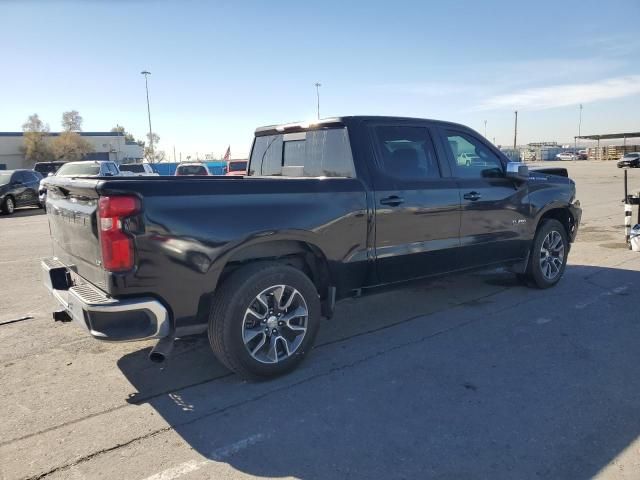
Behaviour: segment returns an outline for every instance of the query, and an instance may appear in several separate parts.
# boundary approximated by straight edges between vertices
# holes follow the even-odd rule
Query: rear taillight
[[[123,230],[123,223],[124,219],[140,212],[140,204],[138,198],[133,196],[104,196],[99,198],[98,211],[98,217],[103,267],[109,271],[124,271],[131,270],[134,265],[133,239]]]

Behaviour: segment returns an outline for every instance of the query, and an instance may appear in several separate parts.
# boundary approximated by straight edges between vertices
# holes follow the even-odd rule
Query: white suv
[[[120,171],[123,176],[158,176],[159,174],[153,170],[150,164],[146,163],[133,163],[129,164],[122,164],[118,167]]]

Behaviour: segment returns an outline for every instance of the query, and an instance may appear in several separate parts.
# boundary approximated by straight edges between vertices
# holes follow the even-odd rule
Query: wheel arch
[[[239,268],[248,264],[258,262],[276,261],[293,267],[302,271],[309,277],[316,287],[321,301],[324,316],[331,317],[335,300],[335,286],[327,258],[322,249],[317,244],[306,239],[283,239],[266,239],[240,245],[226,253],[217,265],[213,288],[213,297],[215,293],[230,275]],[[209,312],[206,307],[199,312],[199,316]]]
[[[574,237],[573,233],[576,227],[576,220],[567,205],[559,205],[551,205],[540,213],[538,217],[538,221],[536,223],[536,232],[544,220],[549,219],[554,219],[560,222],[564,226],[569,242],[572,242]]]

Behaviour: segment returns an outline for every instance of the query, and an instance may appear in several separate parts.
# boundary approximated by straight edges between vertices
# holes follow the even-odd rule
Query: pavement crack
[[[34,317],[30,315],[25,315],[25,316],[17,318],[18,319],[13,319],[0,322],[0,326],[16,323],[32,319],[34,319]]]

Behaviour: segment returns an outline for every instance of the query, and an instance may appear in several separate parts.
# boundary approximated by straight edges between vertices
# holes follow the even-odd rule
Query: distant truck
[[[63,177],[85,178],[98,177],[112,177],[121,175],[117,164],[112,161],[103,161],[85,160],[81,161],[64,162],[55,172],[51,172],[40,181],[38,188],[38,194],[40,205],[46,209],[47,189],[47,185],[48,179],[54,176]]]
[[[409,118],[353,116],[328,119],[312,124],[290,124],[257,128],[245,178],[217,176],[153,177],[49,178],[47,208],[54,256],[43,261],[44,282],[62,307],[53,318],[74,321],[99,340],[120,341],[160,338],[149,357],[160,362],[170,353],[175,337],[206,332],[215,355],[224,365],[246,378],[280,375],[295,368],[312,347],[323,316],[331,317],[336,300],[383,285],[464,270],[501,266],[509,267],[524,283],[541,288],[552,287],[561,279],[582,214],[574,183],[562,167],[530,172],[525,164],[511,162],[480,134],[460,124]],[[457,159],[464,154],[481,160],[461,164]]]
[[[35,163],[33,170],[39,173],[44,177],[48,176],[48,175],[56,172],[59,168],[63,166],[66,162],[62,161],[52,161],[50,162],[39,162]]]
[[[248,160],[231,160],[227,162],[226,171],[225,175],[230,176],[243,176],[247,174]]]

